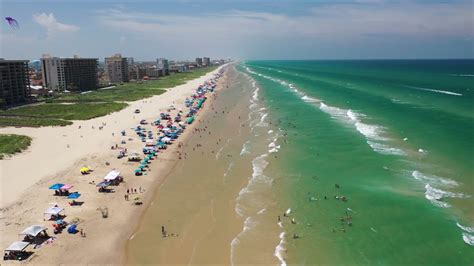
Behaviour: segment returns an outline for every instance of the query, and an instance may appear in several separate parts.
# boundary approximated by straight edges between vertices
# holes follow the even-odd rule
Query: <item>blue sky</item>
[[[84,57],[104,57],[117,53],[143,60],[153,60],[158,57],[177,59],[191,59],[198,56],[209,56],[213,58],[258,59],[354,59],[407,58],[474,58],[473,1],[422,1],[356,0],[334,1],[288,1],[213,0],[201,1],[158,1],[146,0],[136,1],[86,0],[80,1],[0,0],[0,9],[3,17],[10,16],[19,21],[20,29],[13,29],[3,20],[0,29],[0,56],[9,59],[35,59],[46,53],[58,56],[70,56],[78,54]]]

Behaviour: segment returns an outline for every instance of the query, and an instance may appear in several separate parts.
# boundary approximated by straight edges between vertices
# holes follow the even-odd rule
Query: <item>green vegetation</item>
[[[63,120],[55,119],[31,118],[33,117],[17,117],[13,116],[11,117],[5,116],[1,116],[0,114],[0,127],[14,126],[23,127],[30,127],[53,126],[64,126],[72,124],[72,122]]]
[[[21,108],[4,111],[0,111],[0,115],[9,116],[32,118],[46,118],[53,119],[76,120],[85,120],[106,115],[113,112],[118,111],[129,105],[125,103],[115,102],[107,102],[105,103],[86,103],[64,104],[53,103],[27,106]]]
[[[10,155],[21,152],[22,151],[26,149],[31,143],[31,138],[27,136],[19,135],[0,135],[0,159],[3,159],[6,155]]]
[[[29,127],[52,126],[63,126],[72,124],[71,120],[85,120],[106,115],[110,113],[118,111],[128,106],[127,101],[134,101],[145,98],[164,93],[166,88],[171,88],[175,86],[183,84],[187,81],[197,78],[207,73],[216,69],[217,67],[203,68],[190,72],[174,74],[160,78],[159,80],[152,80],[141,83],[127,83],[123,85],[119,85],[114,88],[95,91],[86,94],[72,93],[64,94],[57,98],[50,99],[46,99],[43,104],[26,106],[14,109],[4,111],[0,111],[0,126],[22,126]]]
[[[150,80],[143,83],[127,83],[123,85],[117,85],[115,88],[99,90],[85,94],[68,94],[56,99],[52,100],[52,102],[101,102],[124,101],[134,101],[145,98],[164,93],[166,88],[171,88],[185,83],[186,81],[194,79],[204,75],[216,69],[218,67],[211,67],[207,68],[203,68],[188,72],[169,75],[156,80]]]

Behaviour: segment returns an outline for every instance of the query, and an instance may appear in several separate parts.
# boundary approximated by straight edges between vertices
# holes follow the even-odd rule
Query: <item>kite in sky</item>
[[[10,26],[15,29],[18,29],[19,28],[19,24],[18,23],[14,18],[10,17],[5,17],[5,19]]]

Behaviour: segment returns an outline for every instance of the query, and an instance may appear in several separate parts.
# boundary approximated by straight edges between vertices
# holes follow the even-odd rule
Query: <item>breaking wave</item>
[[[416,170],[412,172],[412,176],[417,180],[434,185],[452,187],[458,186],[458,183],[455,181],[450,179],[437,176],[433,175],[424,174]]]
[[[423,91],[427,91],[432,92],[444,94],[456,96],[462,96],[462,94],[454,92],[442,90],[438,90],[434,89],[420,87],[410,86],[405,86],[405,87],[414,89]]]
[[[452,206],[449,203],[442,201],[446,198],[464,198],[469,197],[461,193],[455,193],[447,191],[432,187],[430,184],[426,184],[425,187],[426,191],[425,192],[425,198],[429,200],[433,205],[444,208],[448,208]]]

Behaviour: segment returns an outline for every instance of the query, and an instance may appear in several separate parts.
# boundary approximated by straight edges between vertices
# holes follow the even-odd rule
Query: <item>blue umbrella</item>
[[[49,187],[49,189],[54,190],[59,190],[62,186],[63,188],[64,184],[58,183],[55,184]]]
[[[68,199],[76,199],[80,197],[81,195],[80,193],[76,192],[72,193],[68,196]]]

